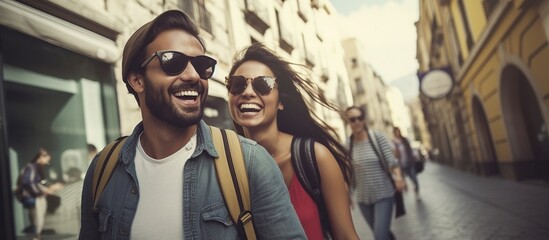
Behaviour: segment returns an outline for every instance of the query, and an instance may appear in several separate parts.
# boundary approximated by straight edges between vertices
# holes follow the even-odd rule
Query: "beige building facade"
[[[391,110],[386,96],[387,86],[366,59],[363,47],[357,38],[350,38],[342,41],[342,45],[345,53],[345,64],[347,69],[349,81],[355,105],[363,108],[366,113],[367,121],[368,126],[376,130],[384,132],[388,136],[392,136],[392,127]]]

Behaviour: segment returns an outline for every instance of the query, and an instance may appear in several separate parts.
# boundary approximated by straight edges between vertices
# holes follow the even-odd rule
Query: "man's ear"
[[[279,100],[278,107],[277,106],[278,110],[282,111],[283,109],[284,111],[284,105],[281,100],[280,102]]]
[[[135,92],[139,93],[144,91],[144,80],[142,75],[140,74],[134,73],[130,73],[128,77],[127,81],[132,88],[133,88]]]

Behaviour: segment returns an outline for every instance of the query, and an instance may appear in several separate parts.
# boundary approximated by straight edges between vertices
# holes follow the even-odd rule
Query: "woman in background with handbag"
[[[414,189],[416,200],[420,201],[419,188],[416,169],[416,165],[418,161],[413,153],[409,140],[405,137],[401,135],[401,130],[397,127],[393,127],[393,131],[394,137],[393,141],[394,147],[395,156],[396,156],[404,172],[412,181],[414,185]]]
[[[34,235],[33,239],[40,239],[42,230],[43,230],[47,206],[46,196],[52,194],[61,188],[62,184],[53,184],[49,186],[46,185],[45,176],[45,166],[50,165],[51,157],[47,150],[40,148],[37,154],[22,170],[17,182],[16,197],[28,211],[31,223],[34,228]]]
[[[346,117],[352,129],[352,133],[347,143],[353,161],[354,173],[354,180],[353,189],[356,193],[358,205],[367,222],[374,234],[376,240],[385,240],[394,239],[390,230],[393,207],[395,203],[395,191],[400,192],[404,190],[406,186],[397,160],[394,156],[391,146],[384,135],[378,132],[370,131],[365,123],[365,113],[363,109],[359,107],[353,106],[346,109]],[[402,215],[404,210],[399,208],[397,203],[397,216]]]

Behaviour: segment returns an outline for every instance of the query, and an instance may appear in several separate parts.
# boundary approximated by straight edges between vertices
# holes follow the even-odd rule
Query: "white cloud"
[[[418,19],[418,0],[405,0],[397,2],[390,0],[382,4],[378,5],[364,5],[345,16],[339,15],[339,29],[342,39],[350,37],[356,37],[363,45],[365,49],[365,58],[374,68],[377,73],[383,78],[386,83],[402,77],[416,72],[418,65],[415,58],[416,52],[416,41],[417,37],[415,23]]]

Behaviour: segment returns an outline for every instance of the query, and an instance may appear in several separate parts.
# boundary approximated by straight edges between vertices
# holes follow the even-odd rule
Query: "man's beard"
[[[170,87],[167,93],[162,91],[161,89],[156,90],[152,85],[150,79],[145,77],[145,104],[154,117],[176,127],[185,128],[196,124],[203,118],[204,102],[204,97],[206,93],[203,87],[199,82],[190,83],[185,83]],[[171,101],[171,97],[165,98],[166,94],[171,95],[174,89],[181,90],[196,90],[199,94],[198,99],[200,102],[198,109],[185,109],[185,110],[177,108]]]

